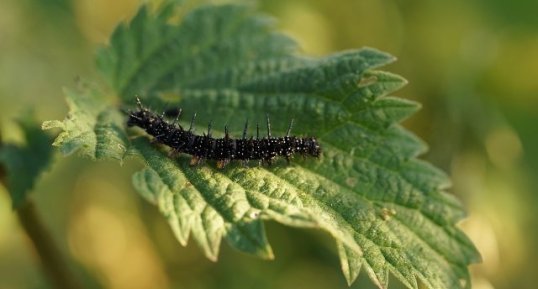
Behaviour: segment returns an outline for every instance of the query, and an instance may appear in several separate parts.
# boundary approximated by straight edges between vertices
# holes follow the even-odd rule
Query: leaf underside
[[[456,198],[443,191],[451,184],[444,173],[416,157],[427,149],[418,138],[397,124],[420,108],[417,103],[388,96],[407,83],[402,77],[376,69],[395,60],[392,56],[371,48],[347,51],[321,58],[309,58],[299,55],[294,41],[274,31],[271,19],[257,14],[251,8],[238,5],[205,5],[177,14],[182,8],[169,4],[154,12],[143,6],[131,21],[120,25],[111,37],[110,44],[98,52],[97,66],[125,105],[133,106],[135,94],[145,98],[145,102],[162,103],[162,98],[171,99],[187,113],[198,112],[197,123],[226,123],[239,134],[245,119],[258,120],[267,113],[272,117],[274,135],[283,135],[290,119],[295,118],[294,132],[299,135],[317,136],[324,152],[320,159],[294,159],[290,165],[280,162],[270,167],[231,165],[220,171],[213,163],[195,167],[188,166],[188,156],[168,157],[165,149],[151,144],[146,136],[135,137],[140,131],[125,128],[125,118],[99,91],[67,92],[70,115],[63,121],[44,122],[44,128],[58,127],[63,130],[55,143],[65,154],[76,152],[94,159],[122,159],[133,154],[147,165],[133,176],[134,186],[146,199],[157,206],[166,218],[180,243],[185,245],[191,235],[209,259],[216,260],[222,238],[239,250],[269,259],[274,256],[264,232],[263,220],[273,220],[289,226],[320,228],[335,237],[344,273],[350,285],[363,269],[380,288],[387,288],[389,272],[410,288],[417,288],[419,282],[430,288],[470,288],[468,265],[480,259],[472,243],[455,225],[465,214]]]

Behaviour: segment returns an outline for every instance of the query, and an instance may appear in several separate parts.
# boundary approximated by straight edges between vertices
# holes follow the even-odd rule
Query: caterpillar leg
[[[290,163],[290,158],[291,160],[290,156],[285,156],[285,158],[288,166]]]
[[[190,160],[190,166],[197,166],[204,163],[204,159],[200,157],[196,156],[193,156]]]
[[[218,169],[222,169],[227,165],[230,163],[230,159],[221,159],[223,160],[218,160],[216,165]]]
[[[170,158],[177,158],[179,156],[180,152],[179,150],[173,149],[169,151],[168,156]]]

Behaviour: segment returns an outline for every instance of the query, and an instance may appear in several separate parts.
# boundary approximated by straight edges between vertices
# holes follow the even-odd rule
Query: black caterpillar
[[[302,138],[290,135],[293,123],[292,119],[285,137],[272,137],[269,117],[267,117],[267,137],[259,138],[259,125],[256,126],[256,137],[247,138],[248,119],[245,124],[242,138],[236,139],[230,137],[227,126],[225,126],[225,138],[211,138],[211,122],[209,123],[207,134],[195,135],[193,129],[196,113],[192,117],[189,129],[187,130],[177,123],[182,113],[181,109],[175,111],[176,117],[174,123],[168,123],[164,117],[165,113],[158,115],[143,106],[139,98],[137,98],[138,111],[127,111],[128,117],[127,126],[138,126],[154,137],[156,142],[163,144],[171,148],[173,153],[184,153],[192,155],[190,165],[196,165],[206,160],[216,160],[219,169],[224,167],[233,160],[239,160],[246,165],[250,160],[254,160],[271,165],[273,160],[277,157],[284,157],[288,163],[294,154],[299,154],[306,156],[320,157],[321,149],[315,137]]]

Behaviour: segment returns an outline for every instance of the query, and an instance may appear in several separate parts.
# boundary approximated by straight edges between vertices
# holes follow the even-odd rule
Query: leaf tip
[[[396,61],[397,59],[398,58],[386,52],[379,50],[378,49],[366,46],[366,47],[362,48],[362,51],[365,56],[372,61],[376,62],[380,66],[392,63]]]
[[[256,255],[265,260],[274,260],[275,258],[274,254],[271,247],[268,245],[267,245],[262,248],[259,249],[262,249],[258,251]]]
[[[64,129],[64,124],[62,121],[56,120],[50,120],[48,121],[44,121],[41,126],[41,129],[44,130],[48,130],[56,128]]]
[[[347,283],[349,287],[354,283],[358,276],[360,272],[362,265],[362,257],[363,255],[361,251],[357,251],[345,245],[341,242],[337,240],[337,245],[338,251],[340,258],[341,268]]]

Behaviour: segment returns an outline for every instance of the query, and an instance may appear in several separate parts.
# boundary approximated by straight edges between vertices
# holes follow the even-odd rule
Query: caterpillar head
[[[150,122],[153,117],[153,115],[148,110],[144,109],[136,111],[128,112],[129,117],[127,121],[127,125],[130,127],[135,126],[141,127],[143,128],[148,126],[148,122]]]
[[[307,151],[307,154],[315,157],[319,157],[321,154],[321,148],[316,138],[311,137],[305,139],[305,143]]]
[[[142,105],[141,100],[137,97],[136,99],[137,105],[139,109],[136,111],[126,111],[126,113],[129,117],[127,123],[128,127],[137,126],[143,128],[147,128],[149,125],[150,127],[153,122],[155,122],[155,117],[153,113],[145,107]]]

